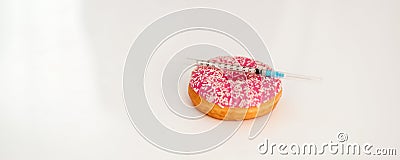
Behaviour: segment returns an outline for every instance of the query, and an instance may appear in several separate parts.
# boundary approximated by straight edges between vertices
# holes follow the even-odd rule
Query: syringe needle
[[[323,78],[313,76],[305,75],[296,74],[284,72],[281,72],[285,74],[285,78],[293,78],[307,80],[320,80]]]

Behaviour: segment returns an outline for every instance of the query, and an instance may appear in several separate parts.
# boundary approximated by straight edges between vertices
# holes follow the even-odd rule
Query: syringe
[[[319,80],[320,78],[303,75],[294,74],[285,72],[277,71],[270,69],[263,67],[265,68],[263,68],[244,67],[239,65],[228,64],[204,60],[194,59],[190,59],[196,61],[196,65],[203,66],[210,66],[222,69],[245,72],[253,73],[273,78],[293,78],[309,80]]]

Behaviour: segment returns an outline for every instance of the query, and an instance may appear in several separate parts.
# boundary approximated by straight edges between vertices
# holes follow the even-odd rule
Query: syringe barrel
[[[280,78],[284,78],[285,74],[281,72],[260,68],[244,67],[239,65],[225,64],[216,62],[212,62],[203,60],[197,60],[197,64],[207,66],[212,66],[217,67],[222,69],[226,69],[240,71],[248,72],[257,74],[262,75],[267,77]]]

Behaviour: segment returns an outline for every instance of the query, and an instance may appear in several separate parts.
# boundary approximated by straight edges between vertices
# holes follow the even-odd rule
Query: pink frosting
[[[192,75],[189,84],[192,89],[204,99],[209,102],[217,104],[222,107],[235,107],[246,108],[259,105],[275,97],[275,96],[281,89],[281,83],[280,79],[274,78],[270,78],[252,73],[251,73],[221,69],[209,66],[198,66],[192,71]],[[237,57],[223,56],[210,59],[210,61],[222,63],[240,65],[246,67],[257,67],[270,68],[266,64],[244,57]]]

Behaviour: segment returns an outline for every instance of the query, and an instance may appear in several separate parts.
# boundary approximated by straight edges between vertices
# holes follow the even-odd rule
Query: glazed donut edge
[[[196,109],[205,114],[206,114],[211,117],[222,120],[244,120],[251,119],[265,115],[271,112],[276,106],[282,94],[282,89],[279,91],[277,95],[266,102],[263,103],[259,106],[253,106],[246,108],[224,107],[222,107],[217,104],[209,102],[203,98],[198,94],[189,86],[188,87],[188,93],[191,100]]]

